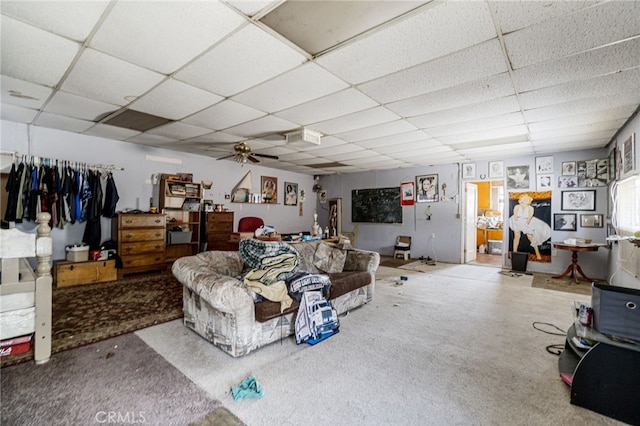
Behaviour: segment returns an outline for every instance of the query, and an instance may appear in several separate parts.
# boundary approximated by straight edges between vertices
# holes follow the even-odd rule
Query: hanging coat
[[[117,208],[116,208],[119,196],[115,182],[113,178],[112,173],[108,173],[105,191],[106,191],[102,215],[107,218],[111,218],[115,217]]]

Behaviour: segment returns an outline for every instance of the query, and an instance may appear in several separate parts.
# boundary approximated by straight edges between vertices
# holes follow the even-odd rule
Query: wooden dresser
[[[234,213],[228,211],[226,212],[211,212],[207,213],[207,223],[206,227],[207,233],[207,250],[229,250],[229,244],[230,236],[233,231],[234,219]]]
[[[125,274],[155,270],[164,270],[165,262],[166,217],[161,214],[130,214],[122,213],[113,218],[112,226],[112,239],[117,241],[117,251],[122,260],[123,267],[118,270],[118,278],[122,278]]]

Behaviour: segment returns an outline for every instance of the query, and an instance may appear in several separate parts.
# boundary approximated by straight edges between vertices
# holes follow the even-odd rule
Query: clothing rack
[[[118,167],[112,164],[106,164],[90,163],[52,158],[48,157],[40,157],[31,155],[23,154],[17,151],[1,151],[1,155],[11,155],[14,162],[20,158],[22,158],[23,163],[28,161],[33,162],[39,161],[39,164],[54,165],[68,165],[74,167],[97,169],[101,169],[106,172],[117,171],[124,171],[125,169],[121,167]]]

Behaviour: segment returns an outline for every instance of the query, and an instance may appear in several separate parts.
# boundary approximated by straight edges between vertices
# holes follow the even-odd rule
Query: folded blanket
[[[239,244],[239,252],[242,259],[253,271],[251,271],[253,275],[251,279],[257,279],[267,286],[272,282],[282,280],[286,280],[292,276],[297,272],[299,264],[298,253],[289,245],[283,242],[277,241],[263,241],[252,239],[242,239]],[[256,270],[266,271],[259,278]]]

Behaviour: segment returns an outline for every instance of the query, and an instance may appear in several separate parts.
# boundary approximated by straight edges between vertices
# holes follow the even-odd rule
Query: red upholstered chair
[[[256,217],[244,217],[239,220],[238,227],[238,232],[242,233],[243,232],[253,232],[257,229],[264,225],[264,221],[260,218]]]

